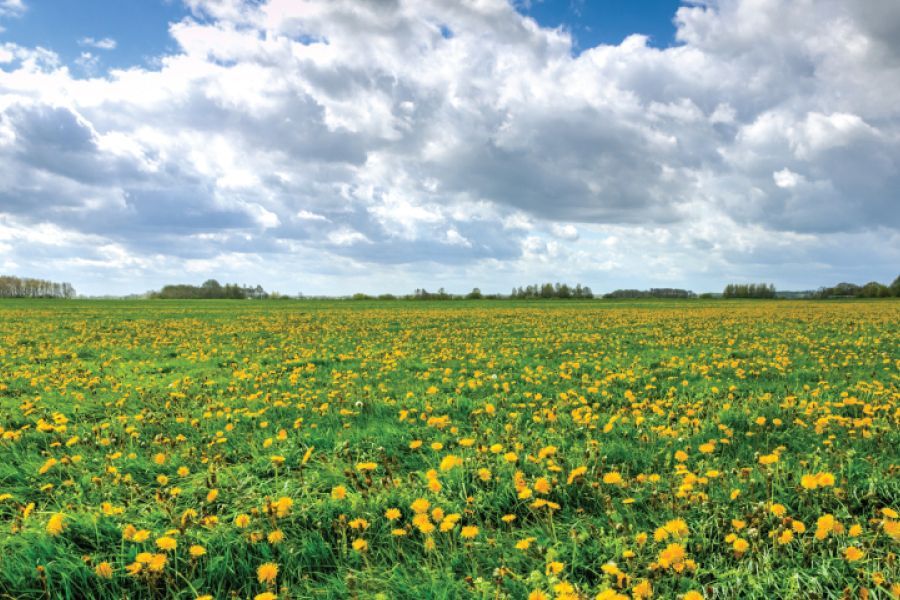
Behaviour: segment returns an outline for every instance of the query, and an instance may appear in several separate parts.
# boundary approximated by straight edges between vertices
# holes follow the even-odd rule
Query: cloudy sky
[[[167,282],[238,281],[290,293],[408,292],[418,287],[507,292],[514,285],[546,280],[588,283],[597,292],[623,287],[671,286],[718,292],[726,282],[771,281],[782,289],[807,289],[844,280],[890,282],[900,271],[900,5],[896,0],[521,1],[493,0],[78,0],[0,0],[0,272],[70,281],[87,294],[143,292]]]

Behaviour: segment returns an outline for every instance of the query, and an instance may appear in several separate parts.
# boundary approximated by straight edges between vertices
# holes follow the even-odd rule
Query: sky
[[[900,4],[894,0],[642,0],[458,0],[78,0],[0,0],[0,273],[72,282],[83,295],[140,293],[172,282],[236,281],[290,294],[408,293],[417,288],[506,293],[514,286],[546,281],[581,282],[600,292],[621,288],[677,287],[718,292],[728,282],[772,282],[780,289],[813,289],[843,281],[889,283],[900,271]]]

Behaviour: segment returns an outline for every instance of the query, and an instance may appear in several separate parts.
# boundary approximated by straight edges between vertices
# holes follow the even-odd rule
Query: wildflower
[[[779,462],[779,457],[777,453],[772,453],[770,454],[763,455],[759,457],[759,464],[766,466],[771,465]]]
[[[462,528],[460,536],[464,539],[472,539],[476,537],[479,532],[479,528],[476,526],[466,526]]]
[[[277,600],[277,594],[270,592],[264,592],[255,595],[253,600]]]
[[[819,484],[817,476],[812,474],[804,474],[801,478],[801,485],[804,489],[809,490],[813,490],[817,488]]]
[[[177,542],[173,537],[164,536],[157,539],[156,542],[157,547],[165,551],[175,550],[177,546]]]
[[[114,571],[112,566],[107,562],[102,562],[97,564],[94,570],[96,575],[104,579],[112,579]]]
[[[603,475],[603,483],[611,485],[619,485],[623,484],[623,479],[620,473],[616,472],[609,472]]]
[[[862,559],[865,555],[864,551],[855,546],[851,546],[844,549],[844,555],[845,559],[849,562],[854,562]]]
[[[237,515],[234,519],[234,525],[239,528],[243,529],[249,526],[250,522],[250,517],[247,515],[242,513]]]
[[[385,518],[391,521],[398,519],[401,515],[401,511],[396,508],[390,508],[385,511]]]
[[[47,533],[52,536],[56,536],[62,533],[65,528],[65,516],[61,513],[54,513],[47,522],[46,529]]]
[[[587,466],[579,466],[572,470],[569,474],[567,480],[567,484],[571,484],[576,479],[585,475],[587,471]]]
[[[206,554],[206,549],[201,545],[194,544],[190,546],[189,551],[190,556],[195,557],[193,558],[198,558]]]
[[[410,507],[415,513],[419,514],[427,512],[430,507],[430,503],[427,499],[421,498],[417,498],[411,503]]]
[[[448,455],[444,457],[440,464],[440,471],[449,471],[457,467],[462,466],[463,460],[459,457],[452,454],[448,454]]]
[[[632,592],[635,599],[638,600],[652,597],[652,586],[648,580],[644,579],[639,583],[632,588]]]
[[[280,543],[284,540],[285,536],[283,532],[279,529],[270,532],[267,536],[267,541],[271,544],[276,545]]]
[[[366,540],[361,538],[356,538],[352,543],[352,547],[355,551],[360,552],[365,552],[368,548],[368,544]]]
[[[336,485],[338,486],[333,487],[331,491],[331,495],[332,499],[337,500],[342,500],[346,498],[347,491],[345,486],[341,485]]]
[[[271,563],[265,563],[259,566],[257,570],[257,578],[259,583],[268,585],[274,583],[279,572],[279,568],[277,564],[269,562]]]
[[[547,575],[558,575],[564,568],[564,563],[557,561],[550,561],[546,566],[545,571]]]

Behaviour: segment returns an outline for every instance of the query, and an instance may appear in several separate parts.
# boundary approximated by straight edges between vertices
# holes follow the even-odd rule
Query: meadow
[[[8,301],[0,303],[0,598],[485,598],[598,598],[898,598],[900,590],[900,300],[877,301],[492,302]]]

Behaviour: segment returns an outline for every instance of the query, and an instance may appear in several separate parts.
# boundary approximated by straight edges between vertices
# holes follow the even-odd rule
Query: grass
[[[896,597],[900,590],[898,561],[900,473],[900,301],[646,301],[478,302],[4,301],[0,311],[0,598],[266,598],[563,598],[626,597],[793,598]],[[273,580],[258,575],[267,562],[279,567]]]

